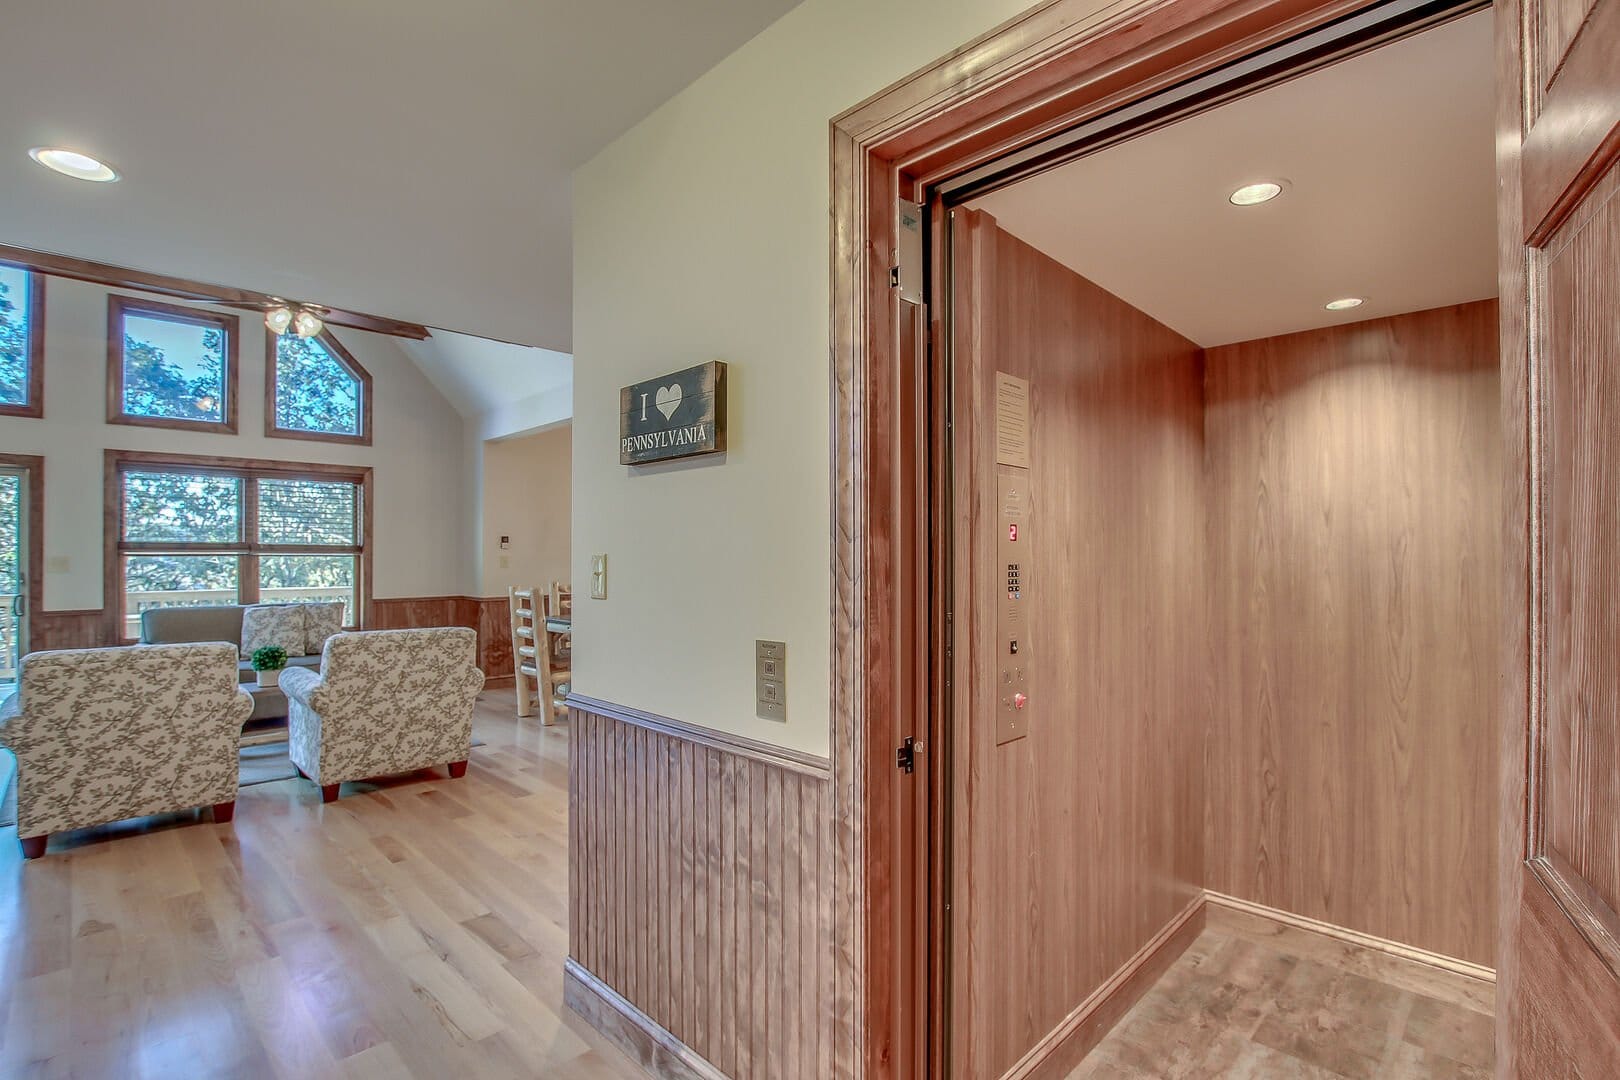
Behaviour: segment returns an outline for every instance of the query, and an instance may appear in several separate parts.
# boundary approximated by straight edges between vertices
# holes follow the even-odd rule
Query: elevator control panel
[[[1028,604],[1032,586],[1030,550],[1034,535],[1032,531],[1030,409],[1028,381],[1000,370],[995,374],[996,546],[998,567],[996,621],[998,659],[996,669],[996,741],[999,746],[1027,736],[1032,712],[1030,670],[1032,650]]]

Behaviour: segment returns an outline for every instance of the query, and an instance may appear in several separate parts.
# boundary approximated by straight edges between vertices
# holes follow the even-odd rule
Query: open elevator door
[[[983,312],[999,278],[1025,284],[1023,263],[997,256],[994,219],[964,207],[976,196],[1182,118],[1482,8],[1480,2],[1399,0],[1375,5],[1087,122],[920,189],[932,239],[926,295],[934,330],[926,349],[935,460],[930,475],[931,522],[928,615],[931,630],[929,780],[933,795],[917,836],[929,853],[925,896],[913,896],[932,921],[925,934],[927,998],[916,1075],[959,1077],[1041,1074],[1069,1054],[1084,1054],[1124,1011],[1078,1005],[1054,1026],[1031,1017],[1029,1004],[1059,985],[1034,987],[1041,931],[1084,900],[1048,884],[1034,905],[1027,870],[974,864],[978,854],[1025,851],[1042,815],[1018,773],[1046,765],[1043,726],[1070,724],[1076,715],[1068,677],[1076,641],[1059,623],[1030,616],[1043,597],[1084,595],[1052,571],[1061,561],[1038,555],[1043,545],[1073,542],[1075,523],[1054,512],[1074,471],[1043,480],[1056,463],[1044,459],[1033,433],[1047,397],[1029,363],[1039,350],[996,349]],[[1196,933],[1197,882],[1175,877],[1176,853],[1167,853],[1147,903],[1156,932],[1133,930],[1146,953]],[[1035,948],[1013,957],[979,933],[975,920],[996,909],[1009,910]],[[1079,447],[1088,468],[1107,474],[1106,439]],[[996,1031],[1031,1028],[1034,1045],[1012,1044]],[[1121,967],[1151,981],[1154,968],[1132,956]],[[1095,528],[1108,526],[1106,502],[1090,508]],[[1011,807],[1024,817],[1011,830],[998,815]],[[1017,312],[1002,312],[1003,324],[1018,322]]]
[[[1620,440],[1615,419],[1620,387],[1620,64],[1620,0],[1509,0],[1499,17],[1499,163],[1505,430],[1508,434],[1507,590],[1502,915],[1497,1011],[1497,1075],[1505,1077],[1620,1077],[1620,662],[1615,587],[1620,577],[1620,538],[1613,526],[1620,509]]]

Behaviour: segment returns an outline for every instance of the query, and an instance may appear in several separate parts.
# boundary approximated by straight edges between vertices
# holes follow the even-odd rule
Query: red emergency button
[[[1014,694],[1013,701],[1015,708],[1022,710],[1027,702],[1028,698],[1025,694],[1020,692]]]

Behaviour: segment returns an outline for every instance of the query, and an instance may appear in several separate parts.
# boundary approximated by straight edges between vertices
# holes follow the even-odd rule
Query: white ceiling
[[[213,0],[54,0],[7,4],[0,34],[0,242],[265,292],[565,351],[571,349],[571,170],[794,5],[797,0],[459,0],[277,0],[273,5]],[[120,183],[96,186],[50,174],[25,157],[35,145],[64,145],[103,157],[125,174]]]
[[[1486,11],[1417,35],[1037,176],[977,200],[1005,229],[1205,347],[1496,296],[1494,92],[1491,15]],[[1251,181],[1281,178],[1289,183],[1283,196],[1257,207],[1238,208],[1227,201],[1232,190]],[[1341,314],[1323,310],[1325,302],[1343,296],[1366,296],[1364,306]]]
[[[480,439],[500,438],[548,427],[571,420],[573,357],[564,353],[435,329],[428,339],[419,341],[400,339],[398,343],[460,415],[469,421]]]

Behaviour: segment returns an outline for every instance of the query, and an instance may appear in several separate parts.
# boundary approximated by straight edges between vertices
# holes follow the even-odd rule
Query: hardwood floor
[[[442,771],[370,785],[345,785],[342,799],[325,807],[309,781],[284,781],[242,789],[233,825],[210,825],[187,813],[53,836],[47,857],[24,866],[13,828],[0,829],[0,1077],[545,1077],[563,1080],[632,1080],[645,1074],[562,1005],[562,967],[567,945],[567,727],[513,720],[504,691],[482,698],[474,730],[488,744],[474,749],[465,779],[447,780]],[[1488,985],[1232,912],[1211,913],[1211,926],[1072,1077],[1484,1077],[1490,1075],[1492,990]]]
[[[482,697],[474,730],[488,744],[473,750],[466,778],[448,781],[441,770],[369,788],[347,784],[339,801],[323,807],[317,787],[304,780],[243,788],[232,826],[201,823],[188,813],[54,836],[45,858],[23,866],[14,828],[0,829],[0,1077],[478,1077],[633,1078],[645,1075],[562,1006],[562,971],[567,945],[567,728],[511,718],[509,691]]]
[[[1068,1079],[1121,1080],[1128,1078],[1274,1078],[1414,1080],[1418,1078],[1490,1078],[1493,1064],[1493,988],[1486,983],[1234,913],[1211,914],[1210,926]]]

